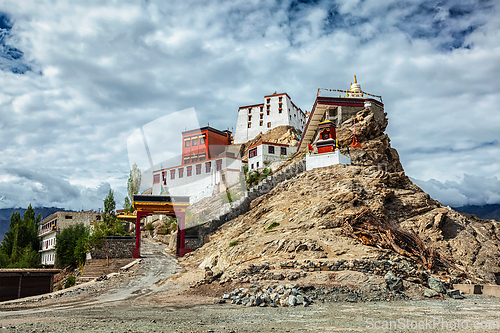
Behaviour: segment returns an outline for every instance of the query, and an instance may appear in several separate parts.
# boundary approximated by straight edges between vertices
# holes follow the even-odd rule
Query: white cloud
[[[496,177],[489,178],[480,176],[465,174],[460,181],[449,181],[441,182],[434,179],[424,181],[416,179],[411,179],[419,186],[433,197],[439,199],[443,204],[451,206],[477,205],[492,204],[496,204],[500,203],[500,180]]]
[[[499,65],[500,15],[495,1],[442,1],[439,6],[430,1],[319,1],[316,5],[292,1],[175,2],[159,1],[100,1],[90,2],[25,0],[21,2],[2,2],[2,9],[11,16],[14,23],[9,44],[24,52],[23,61],[34,68],[22,75],[0,70],[3,85],[0,94],[0,167],[18,170],[42,171],[53,177],[47,190],[70,189],[66,182],[75,187],[75,200],[83,200],[86,183],[90,192],[105,183],[124,194],[129,167],[127,139],[139,127],[176,111],[195,107],[200,126],[207,124],[222,129],[235,126],[238,106],[259,103],[264,95],[274,91],[286,91],[303,111],[311,109],[318,88],[347,88],[355,73],[365,91],[383,96],[389,119],[388,132],[402,159],[406,172],[417,179],[445,181],[456,181],[466,174],[491,178],[500,174],[498,130],[500,97]],[[2,178],[0,197],[8,198],[12,204],[36,197],[36,188],[19,186],[20,179]],[[67,208],[74,201],[55,196],[53,201]],[[94,205],[99,208],[103,200],[95,197]],[[483,200],[495,200],[494,192]],[[460,191],[454,200],[461,200]]]

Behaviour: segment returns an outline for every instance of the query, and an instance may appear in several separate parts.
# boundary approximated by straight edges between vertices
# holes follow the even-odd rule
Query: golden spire
[[[363,97],[363,96],[360,85],[357,81],[357,78],[355,74],[354,76],[354,83],[351,83],[349,91],[347,94],[347,97],[354,98],[358,98]]]

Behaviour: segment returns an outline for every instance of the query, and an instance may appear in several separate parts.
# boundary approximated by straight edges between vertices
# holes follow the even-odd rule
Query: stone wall
[[[244,197],[237,201],[232,203],[232,205],[227,204],[226,211],[217,218],[206,222],[196,227],[198,231],[199,247],[208,241],[208,235],[225,223],[232,220],[249,211],[251,201],[269,192],[278,184],[293,178],[306,170],[306,164],[305,159],[288,166],[275,174],[274,173],[265,178],[256,186],[252,188],[246,193]],[[185,248],[189,248],[187,244]]]
[[[96,249],[91,252],[92,259],[106,259],[107,257],[106,248],[108,251],[109,258],[132,258],[132,249],[135,248],[135,237],[132,236],[114,237],[106,238],[103,245],[102,249]]]

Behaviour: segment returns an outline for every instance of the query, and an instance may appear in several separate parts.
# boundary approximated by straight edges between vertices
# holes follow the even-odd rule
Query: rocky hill
[[[390,140],[385,131],[387,120],[377,122],[369,109],[356,114],[356,133],[362,147],[350,150],[353,165],[337,165],[301,173],[294,178],[278,185],[268,193],[252,201],[250,211],[223,225],[209,237],[209,242],[181,260],[187,265],[198,265],[209,268],[222,279],[235,279],[249,272],[262,278],[277,266],[314,270],[335,269],[345,266],[351,270],[382,274],[388,271],[387,265],[405,262],[390,270],[399,272],[409,281],[426,283],[426,273],[457,281],[469,280],[500,285],[500,223],[457,212],[449,207],[444,207],[424,192],[405,175],[396,150],[390,146]],[[337,136],[343,145],[352,142],[354,117],[337,128]],[[306,152],[299,152],[289,163],[304,158]],[[409,268],[402,273],[404,266]]]

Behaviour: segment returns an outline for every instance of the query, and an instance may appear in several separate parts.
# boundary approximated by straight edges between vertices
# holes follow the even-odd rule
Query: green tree
[[[25,210],[24,218],[21,217],[19,212],[13,212],[11,216],[9,228],[0,247],[0,267],[17,268],[26,268],[37,267],[39,264],[39,255],[38,251],[39,247],[38,230],[38,224],[41,220],[40,214],[36,219],[34,210],[30,204],[26,211]]]
[[[138,194],[140,189],[142,177],[142,173],[140,169],[138,167],[136,163],[135,162],[130,171],[129,178],[127,183],[127,187],[128,195],[130,202],[133,202],[133,195]]]
[[[124,198],[124,209],[127,214],[131,213],[135,210],[134,209],[128,196]]]
[[[88,238],[89,237],[87,228],[85,227],[83,223],[69,226],[56,235],[56,243],[55,247],[56,249],[57,267],[65,267],[69,265],[75,267],[79,264],[84,263],[86,258]]]

